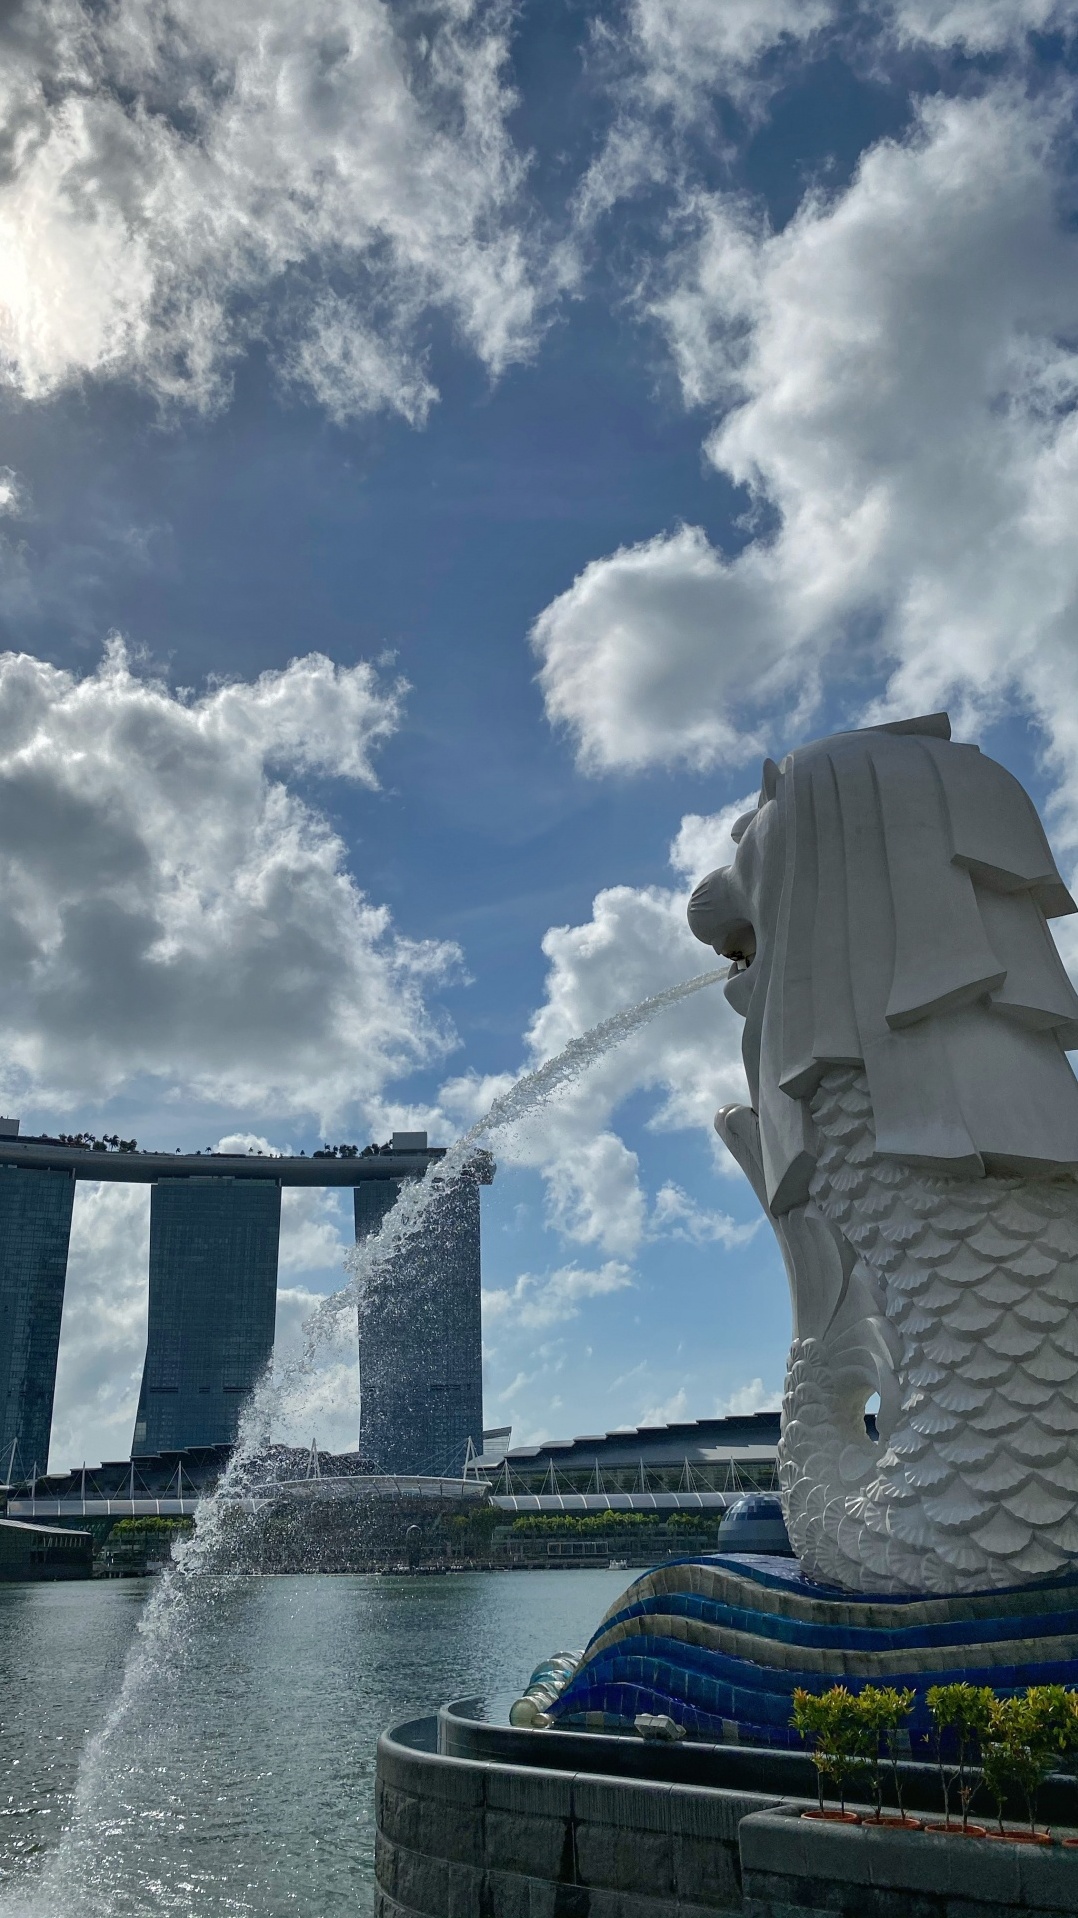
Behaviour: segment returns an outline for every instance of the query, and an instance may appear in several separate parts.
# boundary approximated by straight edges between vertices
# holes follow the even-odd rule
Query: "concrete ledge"
[[[452,1757],[431,1751],[433,1720],[414,1722],[380,1741],[378,1750],[376,1878],[382,1918],[582,1918],[706,1918],[717,1912],[742,1912],[738,1831],[745,1815],[780,1804],[778,1797],[718,1791],[635,1777],[608,1776]]]
[[[802,1820],[798,1808],[750,1813],[741,1823],[740,1844],[745,1912],[753,1918],[783,1918],[795,1912],[842,1914],[842,1918],[998,1918],[1002,1912],[1037,1912],[1051,1918],[1078,1911],[1078,1852],[968,1839],[930,1831],[919,1833]]]
[[[1078,1911],[1078,1850],[1044,1849],[923,1832],[802,1820],[808,1798],[734,1787],[740,1754],[732,1749],[721,1754],[723,1784],[702,1785],[640,1775],[651,1760],[665,1773],[671,1753],[636,1740],[596,1739],[627,1775],[572,1769],[565,1763],[575,1745],[558,1734],[503,1734],[514,1761],[527,1751],[534,1763],[498,1762],[499,1727],[485,1726],[479,1756],[452,1756],[436,1749],[439,1725],[433,1716],[383,1735],[377,1752],[376,1918],[711,1918],[718,1912],[758,1918],[1000,1918],[1008,1913],[1070,1918]],[[755,1784],[770,1754],[746,1750],[743,1771]]]

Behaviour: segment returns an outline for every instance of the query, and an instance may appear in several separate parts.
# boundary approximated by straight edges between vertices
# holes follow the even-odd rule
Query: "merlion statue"
[[[758,806],[735,826],[736,858],[697,886],[688,909],[693,933],[733,961],[725,995],[744,1020],[743,1052],[752,1104],[721,1111],[715,1125],[752,1184],[778,1236],[790,1280],[794,1323],[784,1399],[779,1479],[791,1540],[808,1577],[856,1592],[960,1593],[1032,1583],[1078,1562],[1078,1084],[1065,1053],[1078,1046],[1078,1004],[1046,922],[1074,910],[1031,801],[1015,778],[973,746],[953,743],[943,714],[835,736],[766,763]],[[866,1435],[865,1403],[878,1392],[877,1441]]]

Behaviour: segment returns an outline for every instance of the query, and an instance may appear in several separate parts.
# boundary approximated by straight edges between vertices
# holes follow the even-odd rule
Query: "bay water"
[[[375,1745],[382,1728],[459,1696],[518,1696],[535,1665],[556,1649],[581,1647],[629,1578],[622,1570],[551,1571],[415,1577],[342,1576],[248,1577],[221,1581],[198,1631],[186,1636],[113,1738],[107,1777],[95,1790],[92,1819],[61,1878],[49,1869],[72,1807],[81,1757],[115,1696],[146,1598],[148,1580],[0,1587],[0,1914],[8,1918],[63,1918],[177,1915],[339,1918],[373,1909]]]

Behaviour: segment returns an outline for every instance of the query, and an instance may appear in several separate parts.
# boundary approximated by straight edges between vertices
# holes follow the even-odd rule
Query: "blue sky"
[[[169,1148],[247,1137],[294,1149],[418,1124],[448,1142],[508,1080],[598,1019],[707,965],[683,924],[690,883],[727,855],[729,821],[769,754],[836,727],[949,705],[957,732],[1001,756],[1035,792],[1068,875],[1077,845],[1078,264],[1074,184],[1074,6],[1043,0],[610,0],[600,6],[448,0],[420,8],[371,0],[23,4],[0,20],[0,864],[0,943],[6,977],[0,1096],[29,1129],[91,1125]],[[772,1239],[709,1128],[713,1109],[740,1094],[737,1020],[707,991],[614,1054],[532,1132],[498,1142],[499,1179],[484,1199],[488,1419],[529,1438],[778,1402],[789,1330],[785,1283]],[[144,1339],[145,1192],[81,1189],[62,1346],[54,1464],[127,1452]],[[281,1341],[340,1273],[348,1221],[336,1201],[289,1195],[282,1248]],[[355,1442],[355,1354],[339,1352],[312,1407],[322,1444]]]

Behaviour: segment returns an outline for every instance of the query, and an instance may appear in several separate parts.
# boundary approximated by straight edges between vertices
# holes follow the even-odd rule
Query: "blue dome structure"
[[[718,1550],[724,1553],[753,1553],[771,1556],[793,1556],[780,1501],[778,1496],[758,1493],[744,1496],[727,1509],[718,1531]]]

